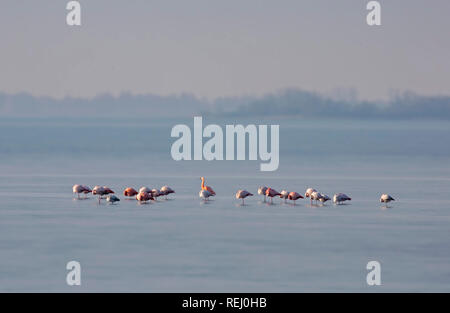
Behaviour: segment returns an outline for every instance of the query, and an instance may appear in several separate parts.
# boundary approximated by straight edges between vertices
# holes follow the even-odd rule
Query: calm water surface
[[[450,146],[450,126],[448,122],[380,121],[312,121],[304,120],[256,121],[204,120],[204,124],[259,123],[280,125],[280,166],[277,172],[259,172],[259,161],[175,162],[170,158],[170,130],[177,122],[192,125],[192,120],[137,120],[0,119],[0,291],[151,291],[219,292],[384,291],[450,291]],[[255,192],[259,185],[269,185],[278,190],[286,189],[303,193],[307,187],[314,187],[331,196],[337,192],[345,192],[354,199],[349,205],[311,206],[308,201],[298,201],[296,207],[276,199],[274,205],[268,205],[255,196],[242,207],[234,198],[235,190],[242,188]],[[123,199],[120,192],[127,186],[159,187],[168,184],[177,191],[171,199],[145,205]],[[74,183],[91,185],[109,185],[123,200],[117,205],[98,204],[94,198],[76,200],[70,193]],[[366,283],[366,263],[375,259],[382,264],[382,287],[369,287]],[[82,267],[82,287],[66,286],[66,262],[78,260]],[[204,203],[198,199],[200,176],[205,176],[218,195],[212,202]],[[390,193],[398,200],[387,208],[377,202],[382,192]]]

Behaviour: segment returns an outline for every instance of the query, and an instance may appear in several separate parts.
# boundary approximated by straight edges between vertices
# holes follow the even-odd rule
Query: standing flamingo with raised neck
[[[208,186],[205,185],[205,179],[206,178],[202,177],[200,178],[202,182],[201,185],[201,189],[204,190],[205,190],[211,193],[211,196],[215,196],[216,194],[212,188]]]

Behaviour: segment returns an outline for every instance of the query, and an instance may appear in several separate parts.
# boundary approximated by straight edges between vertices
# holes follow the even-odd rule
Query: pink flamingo
[[[108,187],[104,186],[95,186],[92,191],[92,194],[97,195],[98,195],[99,202],[100,204],[100,198],[101,200],[102,196],[110,194],[114,194],[114,191]]]
[[[205,185],[205,178],[203,177],[199,178],[202,180],[201,187],[202,190],[205,190],[211,193],[212,196],[215,196],[216,194],[212,188],[208,186]]]
[[[144,203],[150,200],[154,200],[154,199],[151,194],[150,194],[146,192],[141,192],[136,196],[136,200],[138,200],[140,202],[144,202]]]
[[[133,197],[137,195],[139,193],[136,190],[130,187],[129,187],[125,189],[123,193],[125,195],[123,196],[129,197]]]
[[[275,190],[271,188],[268,188],[266,191],[266,196],[270,197],[271,202],[269,203],[273,203],[273,197],[278,196],[282,195],[281,194]]]
[[[88,186],[84,185],[82,187],[84,188],[83,193],[85,196],[85,198],[87,198],[87,194],[91,193],[92,191]]]
[[[296,192],[290,192],[288,196],[288,199],[294,201],[294,205],[295,205],[295,201],[298,199],[303,199],[304,197],[298,193]]]

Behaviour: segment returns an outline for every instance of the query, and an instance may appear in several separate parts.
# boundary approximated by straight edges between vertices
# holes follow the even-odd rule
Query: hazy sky
[[[334,94],[341,89],[355,88],[362,99],[384,98],[392,91],[410,90],[427,95],[439,94],[450,95],[450,0],[408,0],[382,1],[382,27],[369,27],[366,23],[366,0],[291,0],[154,0],[82,0],[82,27],[70,27],[66,25],[66,0],[42,0],[36,1],[0,0],[0,92],[15,93],[25,91],[34,95],[91,97],[103,93],[117,94],[121,92],[166,94],[186,92],[202,97],[213,98],[223,96],[258,95],[289,87]]]

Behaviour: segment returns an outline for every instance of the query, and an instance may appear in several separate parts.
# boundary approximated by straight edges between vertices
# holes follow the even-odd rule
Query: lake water
[[[241,292],[299,292],[312,291],[353,292],[393,291],[412,292],[450,291],[450,123],[443,121],[361,121],[339,120],[221,120],[204,117],[204,124],[280,124],[280,166],[276,172],[259,172],[259,161],[172,161],[170,130],[176,123],[193,124],[193,119],[165,120],[125,119],[12,119],[0,118],[0,291],[56,291]],[[254,193],[260,184],[303,193],[307,187],[314,187],[331,196],[338,192],[345,192],[354,199],[347,205],[310,206],[309,201],[298,201],[296,206],[276,200],[269,206],[258,196],[248,199],[244,207],[233,197],[237,189],[245,188]],[[146,205],[122,198],[124,187],[157,186],[170,185],[177,192],[169,199]],[[75,200],[71,190],[73,184],[109,185],[123,201],[116,205],[98,204],[95,198]],[[66,263],[72,260],[81,262],[82,286],[72,288],[66,284]],[[366,264],[372,260],[381,262],[381,286],[369,287],[366,282]],[[201,175],[218,195],[206,204],[198,198]],[[379,203],[380,193],[389,193],[397,200],[386,208]]]

